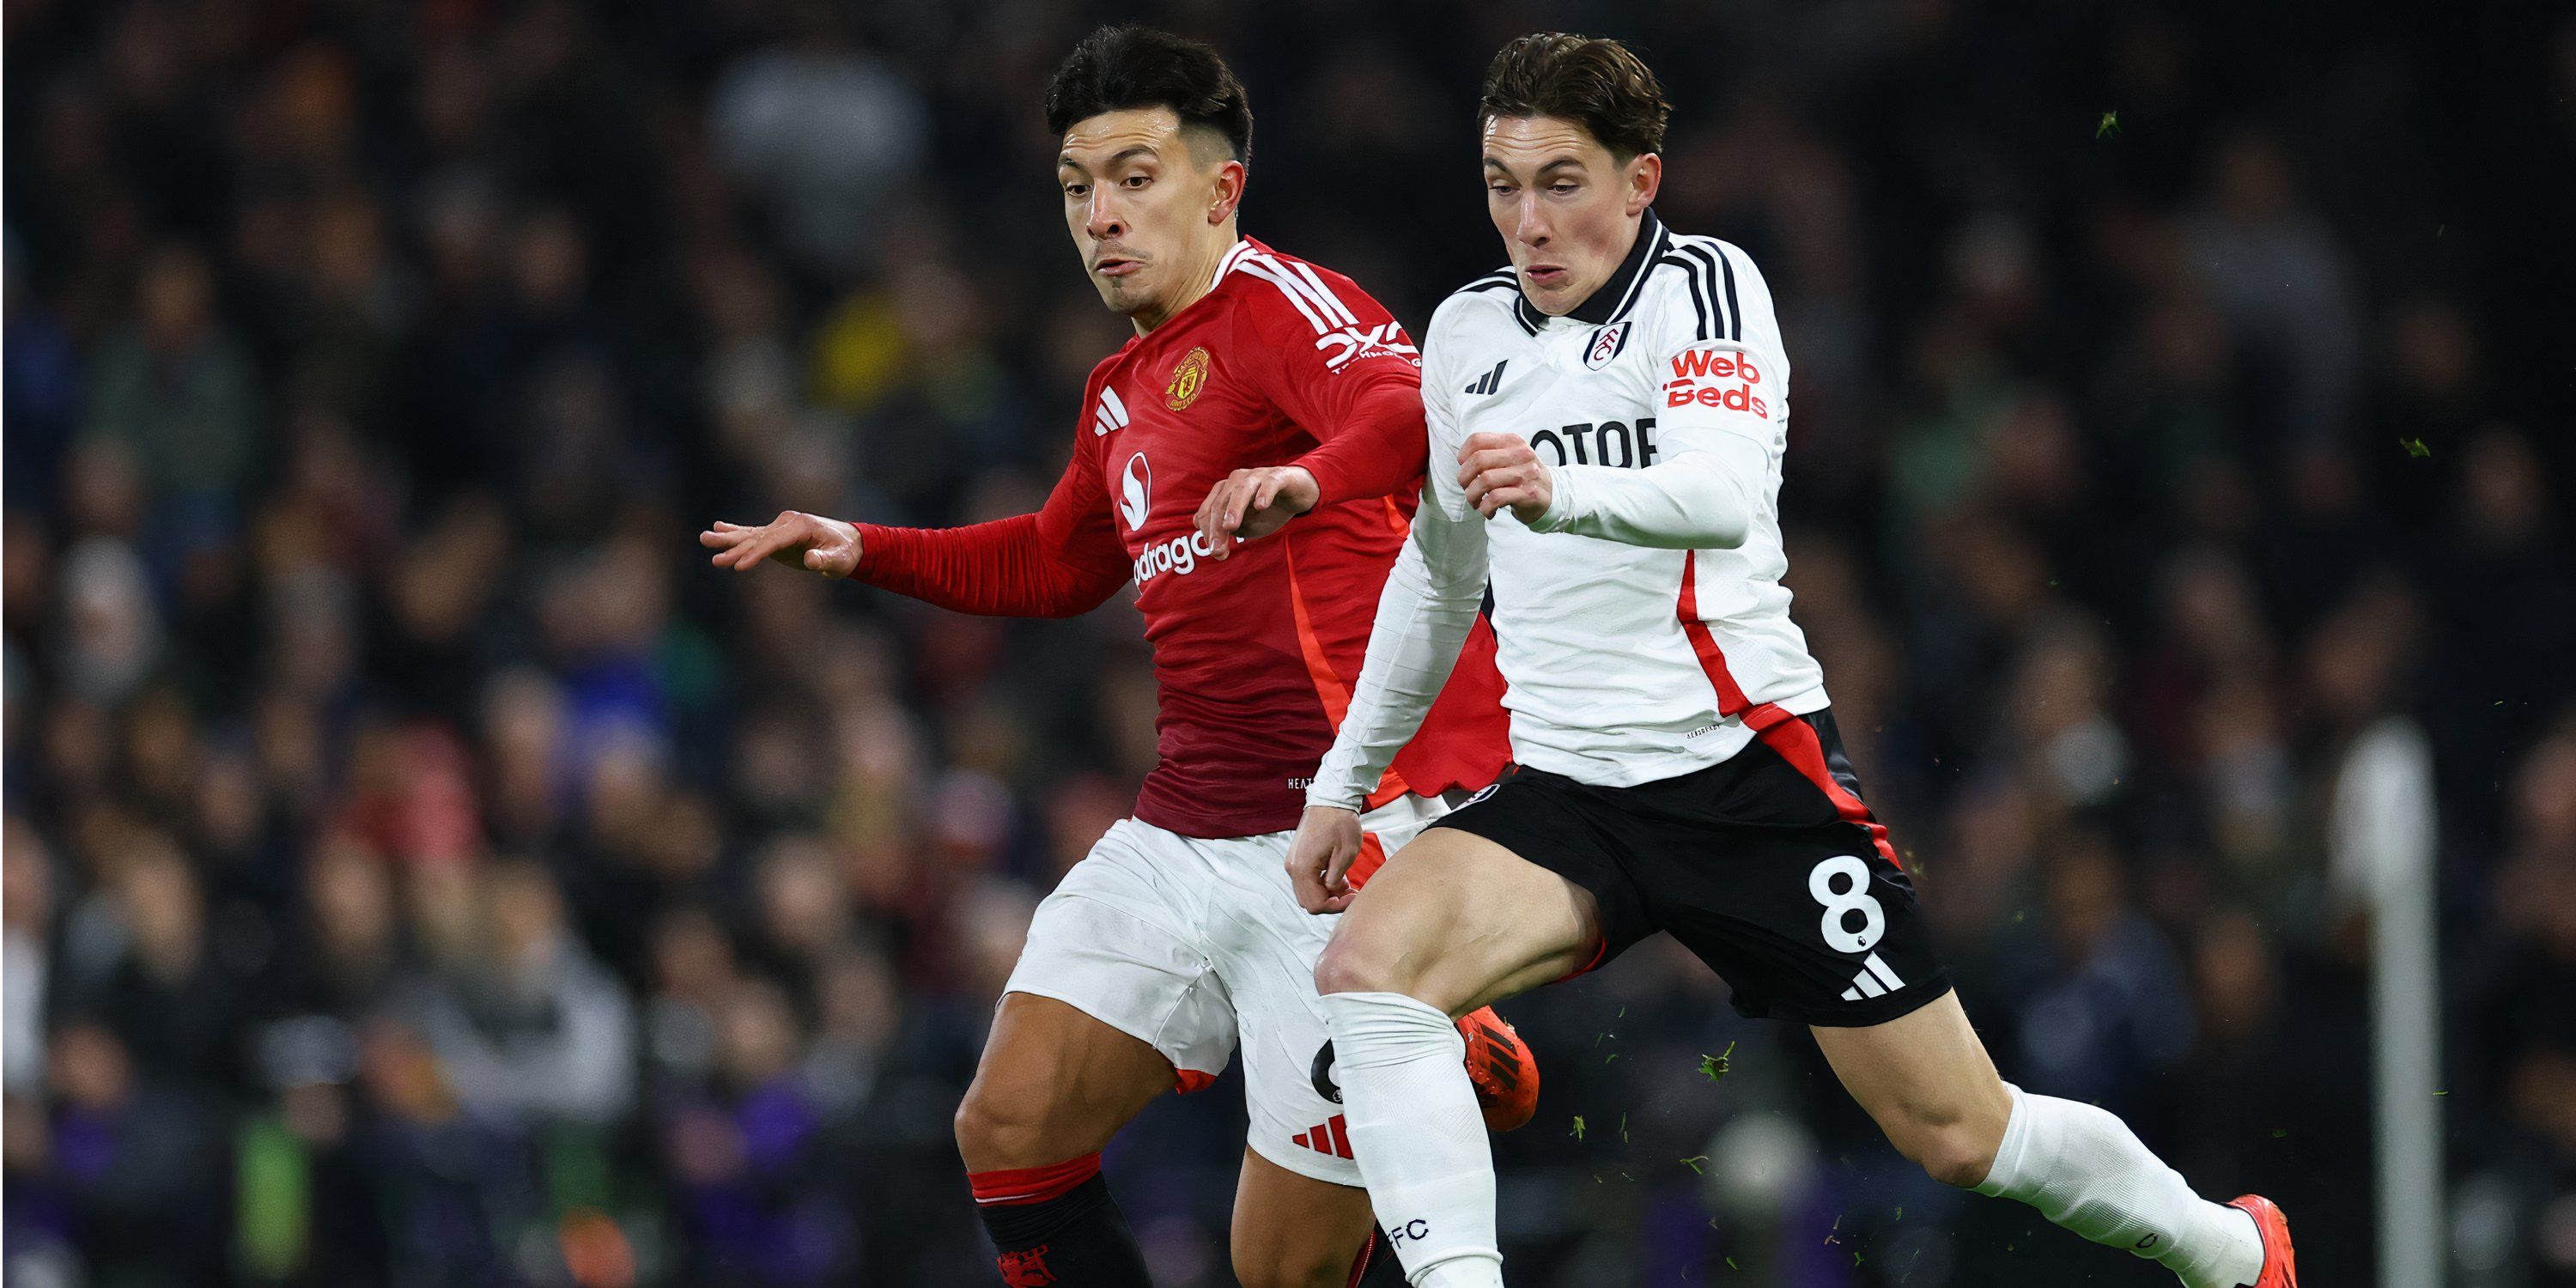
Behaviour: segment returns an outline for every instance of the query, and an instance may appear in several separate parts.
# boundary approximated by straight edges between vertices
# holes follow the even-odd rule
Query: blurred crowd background
[[[1091,24],[1136,17],[1212,39],[1236,61],[1259,115],[1244,230],[1355,275],[1416,331],[1446,291],[1501,262],[1473,168],[1471,103],[1490,51],[1526,29],[1580,29],[1637,41],[1676,98],[1662,215],[1746,246],[1773,281],[1799,379],[1785,507],[1797,603],[1870,798],[1910,858],[1974,1015],[2011,1079],[2115,1109],[2209,1194],[2262,1188],[2297,1216],[2312,1281],[2365,1284],[2373,1266],[2367,915],[2324,841],[2335,768],[2357,732],[2392,714],[2421,723],[2439,773],[2450,1255],[2462,1286],[2576,1283],[2576,542],[2570,541],[2576,22],[2559,6],[1916,0],[1682,3],[867,4],[796,0],[14,0],[6,6],[5,638],[6,1280],[9,1285],[969,1285],[991,1275],[948,1128],[1032,906],[1127,803],[1153,752],[1149,661],[1124,603],[1067,623],[976,620],[783,570],[711,572],[693,534],[786,509],[942,525],[1034,508],[1079,426],[1082,375],[1126,334],[1080,276],[1051,183],[1043,78]],[[1498,1143],[1515,1284],[2164,1284],[2163,1273],[1921,1179],[1846,1108],[1799,1031],[1738,1021],[1696,962],[1650,945],[1596,977],[1507,1006],[1547,1065],[1540,1121]],[[1238,1086],[1153,1109],[1109,1154],[1122,1202],[1172,1288],[1230,1283],[1222,1238],[1242,1142]]]

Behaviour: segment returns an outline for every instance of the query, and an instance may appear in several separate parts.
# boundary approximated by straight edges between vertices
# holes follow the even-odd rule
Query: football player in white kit
[[[1316,780],[1288,863],[1309,911],[1349,909],[1317,968],[1356,1155],[1381,1223],[1416,1286],[1498,1288],[1493,1169],[1452,1017],[1596,966],[1650,933],[1670,932],[1725,978],[1746,1015],[1782,1011],[1808,1024],[1839,1078],[1902,1152],[1944,1183],[2023,1201],[2084,1237],[2161,1262],[2192,1288],[2296,1288],[2287,1223],[2263,1197],[2207,1202],[2107,1111],[2005,1084],[1951,993],[1908,879],[1842,755],[1819,668],[1791,618],[1777,508],[1791,370],[1762,275],[1738,247],[1665,229],[1654,214],[1666,104],[1651,70],[1617,42],[1546,33],[1515,40],[1493,61],[1480,106],[1482,170],[1511,265],[1463,288],[1437,311],[1424,346],[1431,485],[1384,593],[1360,684]],[[1440,689],[1490,580],[1516,765],[1499,784],[1439,821],[1352,896],[1342,875],[1361,842],[1356,806]]]

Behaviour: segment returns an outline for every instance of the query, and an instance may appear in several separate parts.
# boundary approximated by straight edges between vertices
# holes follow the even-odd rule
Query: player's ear
[[[1208,220],[1211,225],[1221,224],[1233,217],[1240,204],[1248,176],[1246,168],[1240,161],[1228,158],[1216,166]]]
[[[1635,217],[1654,202],[1659,190],[1661,174],[1661,160],[1658,153],[1641,153],[1624,168],[1628,191],[1625,207],[1627,216]]]

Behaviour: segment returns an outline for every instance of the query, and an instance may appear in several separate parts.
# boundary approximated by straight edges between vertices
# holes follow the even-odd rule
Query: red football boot
[[[1539,1072],[1532,1054],[1509,1023],[1488,1006],[1459,1019],[1457,1027],[1466,1041],[1466,1065],[1488,1130],[1505,1133],[1525,1125],[1534,1117],[1539,1087]]]
[[[2263,1250],[2263,1266],[2259,1280],[2246,1288],[2297,1288],[2295,1254],[2285,1216],[2277,1206],[2262,1196],[2249,1194],[2233,1200],[2227,1205],[2246,1212],[2256,1223]]]

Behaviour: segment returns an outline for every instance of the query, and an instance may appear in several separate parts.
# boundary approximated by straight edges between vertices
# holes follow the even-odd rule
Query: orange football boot
[[[2227,1205],[2246,1212],[2256,1223],[2263,1250],[2263,1265],[2259,1280],[2245,1288],[2298,1288],[2294,1249],[2285,1216],[2277,1206],[2262,1196],[2249,1194],[2234,1199]]]
[[[1456,1024],[1466,1043],[1466,1065],[1485,1123],[1490,1131],[1507,1132],[1525,1125],[1534,1116],[1540,1081],[1536,1061],[1511,1024],[1487,1006],[1464,1017]]]

